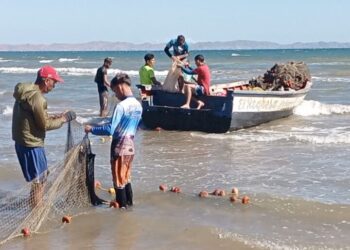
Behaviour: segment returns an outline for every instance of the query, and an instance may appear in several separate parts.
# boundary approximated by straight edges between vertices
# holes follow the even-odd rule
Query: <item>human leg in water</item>
[[[108,114],[108,91],[104,91],[100,93],[99,94],[100,110],[100,116],[102,117],[106,117]]]
[[[130,182],[126,184],[125,188],[127,203],[128,206],[133,206],[133,193],[131,184]]]
[[[116,201],[119,205],[120,208],[126,208],[127,206],[127,198],[126,194],[125,187],[118,187],[114,186],[114,187],[116,191]]]

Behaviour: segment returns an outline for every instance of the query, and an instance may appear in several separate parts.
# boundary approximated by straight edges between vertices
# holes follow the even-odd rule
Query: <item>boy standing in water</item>
[[[97,84],[98,92],[99,96],[100,112],[100,116],[102,117],[106,117],[108,113],[108,88],[106,87],[110,87],[110,84],[107,78],[107,69],[109,69],[112,64],[112,59],[110,58],[105,58],[104,60],[104,64],[100,67],[98,69],[95,76],[95,81]]]
[[[134,138],[142,113],[142,108],[140,104],[133,95],[131,89],[131,81],[128,75],[123,73],[119,73],[111,80],[111,88],[121,102],[114,108],[113,114],[109,122],[103,125],[94,127],[87,125],[85,127],[85,132],[104,136],[109,135],[113,136],[110,153],[110,159],[112,176],[114,187],[116,191],[116,200],[121,208],[125,208],[133,205],[133,194],[131,184],[131,167],[135,151],[134,146]]]

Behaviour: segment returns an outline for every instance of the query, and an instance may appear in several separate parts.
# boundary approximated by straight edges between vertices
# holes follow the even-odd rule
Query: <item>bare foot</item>
[[[190,106],[186,104],[184,105],[182,105],[181,108],[188,109],[190,108]]]
[[[198,104],[197,109],[200,109],[205,105],[204,102],[200,101],[198,101]]]

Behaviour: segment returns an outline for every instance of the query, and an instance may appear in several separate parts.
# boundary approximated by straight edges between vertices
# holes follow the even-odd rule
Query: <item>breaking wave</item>
[[[350,82],[350,78],[338,77],[321,77],[313,76],[312,79],[313,81],[324,82],[331,82],[329,83],[336,82]]]
[[[50,63],[54,61],[55,60],[40,60],[39,63]]]
[[[277,131],[273,129],[269,130],[246,130],[236,131],[224,134],[204,134],[196,132],[192,132],[190,136],[203,138],[207,139],[226,140],[241,141],[262,142],[287,141],[297,141],[305,143],[318,144],[350,144],[350,127],[339,128],[325,129],[315,128],[309,127],[311,128],[293,128],[289,131]]]
[[[72,62],[80,60],[80,58],[59,58],[58,61],[61,62]]]
[[[350,62],[320,62],[316,63],[309,63],[309,65],[315,65],[319,66],[324,65],[330,66],[335,65],[333,66],[342,65],[350,65]]]
[[[11,60],[0,58],[0,62],[7,62],[11,61]]]
[[[6,105],[4,109],[2,109],[1,114],[7,116],[8,115],[12,115],[13,111],[13,108],[7,105]]]
[[[294,109],[294,114],[301,116],[315,116],[322,115],[341,114],[350,113],[350,105],[332,104],[326,104],[311,100],[304,100],[301,104]]]
[[[56,68],[56,70],[60,73],[67,74],[65,75],[84,76],[92,76],[96,74],[97,68],[83,68],[69,67],[67,68]],[[14,67],[0,67],[0,73],[9,74],[21,74],[36,73],[38,69],[39,68],[34,68]],[[132,76],[138,76],[138,70],[127,70],[113,69],[109,69],[107,74],[114,75],[121,72],[122,72],[126,73]],[[166,76],[168,72],[169,71],[165,70],[163,71],[155,71],[156,76]]]

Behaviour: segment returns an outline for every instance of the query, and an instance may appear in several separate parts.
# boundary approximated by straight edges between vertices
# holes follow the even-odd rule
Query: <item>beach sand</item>
[[[187,209],[181,206],[177,201],[175,206],[171,201],[168,195],[165,202],[163,194],[154,194],[148,196],[148,200],[136,197],[137,201],[135,207],[129,210],[122,210],[104,207],[90,209],[86,212],[73,218],[71,223],[58,227],[60,224],[58,217],[56,222],[50,218],[51,225],[45,224],[38,234],[35,234],[28,238],[19,237],[3,245],[7,249],[209,249],[253,249],[253,247],[245,244],[243,240],[235,239],[229,237],[225,238],[214,228],[206,224],[204,215],[202,225],[197,223],[193,224],[190,220],[183,220],[182,215]],[[171,216],[165,209],[168,207],[173,213]],[[181,211],[177,214],[173,209]]]

